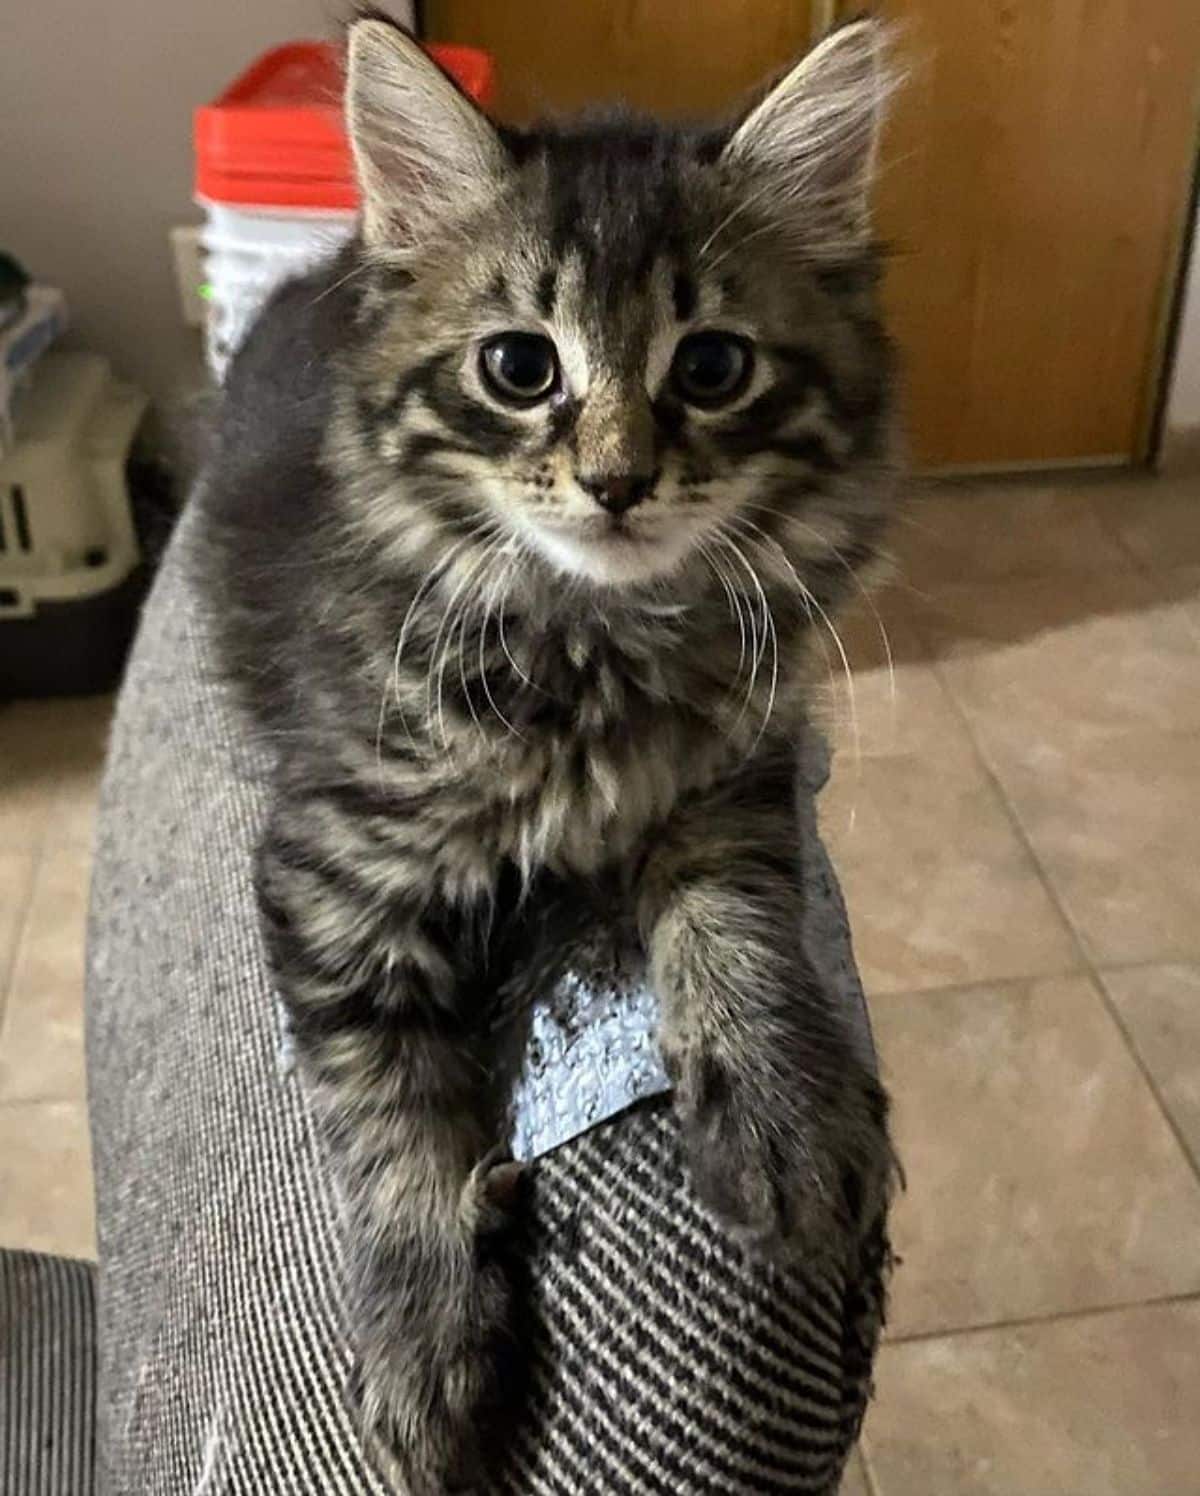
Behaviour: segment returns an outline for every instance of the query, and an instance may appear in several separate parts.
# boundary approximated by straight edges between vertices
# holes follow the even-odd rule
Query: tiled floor
[[[84,931],[94,802],[111,702],[104,700],[17,703],[0,707],[0,1243],[94,1256],[89,1144],[84,1089],[82,1000]]]
[[[846,689],[838,686],[829,712],[841,749],[822,819],[845,884],[909,1184],[894,1217],[900,1265],[874,1406],[844,1490],[852,1496],[1199,1496],[1200,1484],[1200,483],[1123,479],[946,489],[917,507],[898,533],[904,578],[877,598],[894,654],[894,695],[876,622],[865,607],[844,631],[855,674],[856,734]],[[88,830],[108,704],[21,704],[0,711],[0,1241],[87,1253],[93,1244],[81,1051],[80,989]]]

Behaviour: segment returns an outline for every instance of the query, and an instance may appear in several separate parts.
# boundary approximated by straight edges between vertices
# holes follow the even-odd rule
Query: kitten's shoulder
[[[356,251],[350,247],[303,274],[282,283],[269,298],[229,365],[218,420],[218,449],[235,453],[272,447],[286,435],[288,440],[322,434],[328,417],[330,393],[338,362],[346,351],[357,314]]]
[[[207,456],[191,500],[200,512],[200,543],[195,554],[201,588],[213,611],[217,640],[227,672],[249,683],[256,709],[263,710],[265,697],[280,695],[279,680],[267,681],[263,662],[270,662],[272,675],[289,670],[319,578],[323,550],[321,539],[332,509],[329,477],[321,461],[339,363],[356,321],[352,251],[345,251],[275,290],[231,362],[213,421]]]

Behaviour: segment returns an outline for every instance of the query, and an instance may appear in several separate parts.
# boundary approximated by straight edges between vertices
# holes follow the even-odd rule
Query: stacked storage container
[[[105,358],[85,353],[49,353],[40,360],[16,414],[13,443],[0,462],[0,696],[75,694],[111,689],[119,675],[135,622],[145,580],[132,512],[127,474],[135,438],[147,407],[141,392],[113,378]]]
[[[15,417],[22,395],[29,385],[38,361],[67,327],[67,309],[61,290],[43,285],[29,284],[8,308],[8,319],[0,330],[0,454],[6,453],[15,441]]]
[[[280,282],[336,248],[353,230],[357,201],[350,152],[341,121],[342,58],[336,45],[297,41],[264,54],[213,103],[197,111],[195,121],[196,195],[208,218],[204,230],[209,310],[207,349],[209,365],[218,381],[266,296]],[[492,93],[492,64],[487,54],[459,46],[432,46],[429,51],[471,97],[484,106]]]

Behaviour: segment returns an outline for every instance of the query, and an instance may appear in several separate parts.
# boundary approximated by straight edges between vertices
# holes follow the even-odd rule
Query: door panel
[[[881,226],[896,250],[888,281],[892,321],[907,357],[910,418],[917,458],[929,464],[974,466],[1136,457],[1142,450],[1160,350],[1160,323],[1171,285],[1194,151],[1200,56],[1200,4],[1195,0],[888,0],[875,8],[899,23],[911,80],[900,95],[888,138],[880,197]]]
[[[470,41],[491,51],[498,63],[497,113],[512,121],[549,111],[575,108],[597,100],[620,98],[637,107],[677,117],[718,112],[806,47],[810,33],[809,0],[558,0],[426,0],[426,32],[434,39]]]
[[[880,192],[881,228],[892,249],[887,296],[903,350],[914,457],[925,466],[971,467],[1133,459],[1142,453],[1161,352],[1161,323],[1174,273],[1195,146],[1200,66],[1200,0],[881,0],[871,8],[900,23],[900,52],[909,74],[887,135]],[[813,19],[862,9],[861,1],[794,3],[789,0],[577,0],[552,6],[530,0],[428,0],[429,34],[484,45],[498,57],[501,113],[510,119],[614,96],[675,116],[721,109],[806,46]]]

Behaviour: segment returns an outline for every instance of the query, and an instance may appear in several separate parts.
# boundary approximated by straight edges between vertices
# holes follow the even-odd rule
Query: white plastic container
[[[210,369],[218,382],[265,300],[281,281],[305,271],[320,259],[335,252],[353,234],[355,213],[342,211],[239,207],[200,199],[207,216],[201,238],[205,251],[206,287],[210,311],[206,328],[206,353]]]
[[[341,109],[345,60],[340,46],[329,42],[297,41],[278,46],[260,56],[212,102],[195,111],[194,136],[196,155],[195,193],[208,218],[202,237],[207,250],[208,294],[212,307],[207,344],[208,362],[218,381],[266,297],[285,277],[302,272],[345,240],[353,230],[358,194]],[[485,108],[493,91],[493,64],[486,52],[458,45],[430,45],[430,53],[470,98]]]

